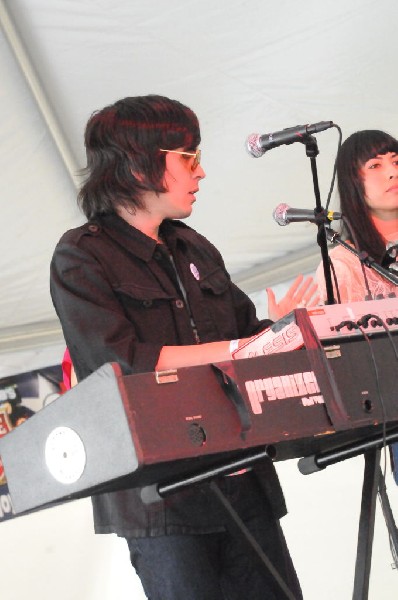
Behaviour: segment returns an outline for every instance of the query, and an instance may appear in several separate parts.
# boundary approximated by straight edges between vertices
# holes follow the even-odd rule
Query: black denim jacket
[[[79,380],[84,378],[106,362],[119,362],[125,374],[154,371],[161,348],[165,345],[193,345],[199,336],[201,343],[245,337],[263,330],[270,322],[257,320],[254,304],[231,280],[220,253],[207,239],[179,221],[164,221],[159,232],[166,243],[164,247],[131,226],[116,215],[108,215],[64,234],[56,247],[51,264],[51,294]],[[196,487],[149,506],[142,503],[138,489],[103,494],[93,498],[95,526],[97,533],[115,532],[126,537],[173,533],[214,531],[222,528],[221,517],[214,512],[205,487]],[[274,512],[278,518],[286,512],[283,497],[272,463],[267,461],[255,470],[262,471],[261,479]],[[166,247],[171,253],[189,304],[182,293]]]

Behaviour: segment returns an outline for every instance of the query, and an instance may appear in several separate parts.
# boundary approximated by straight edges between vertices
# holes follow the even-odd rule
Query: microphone
[[[257,158],[262,156],[265,152],[281,145],[288,145],[297,142],[305,142],[305,137],[330,128],[334,126],[333,121],[324,121],[313,124],[301,125],[262,135],[253,133],[254,134],[249,135],[246,141],[246,149],[251,156]]]
[[[316,209],[298,209],[289,207],[289,205],[282,203],[275,208],[273,212],[273,219],[281,226],[285,226],[293,222],[310,222],[318,224],[324,223],[328,223],[334,220],[339,220],[343,218],[342,213],[338,212],[322,210],[321,212],[316,212]]]

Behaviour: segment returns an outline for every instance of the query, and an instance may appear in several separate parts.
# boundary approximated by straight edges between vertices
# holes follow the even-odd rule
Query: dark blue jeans
[[[237,536],[226,531],[218,533],[187,535],[171,535],[150,538],[128,539],[131,561],[142,583],[148,600],[286,600],[286,596],[276,583],[265,567],[260,566]],[[255,480],[249,475],[226,478],[220,487],[262,549],[271,561],[291,590],[296,599],[302,598],[299,584],[279,522],[273,518],[269,509],[264,503],[264,497]],[[245,480],[245,486],[241,485],[241,480]]]

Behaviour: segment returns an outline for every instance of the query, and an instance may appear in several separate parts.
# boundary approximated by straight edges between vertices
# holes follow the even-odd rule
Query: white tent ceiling
[[[310,165],[302,144],[278,148],[255,160],[246,154],[243,143],[250,132],[266,133],[299,124],[331,120],[341,127],[344,137],[361,128],[381,128],[397,135],[397,0],[200,0],[0,0],[0,157],[1,171],[0,300],[0,376],[20,370],[25,356],[26,370],[47,364],[41,355],[32,362],[28,351],[11,354],[14,350],[34,348],[38,355],[51,342],[63,347],[60,329],[49,297],[48,274],[52,251],[62,232],[83,222],[75,203],[78,169],[84,165],[83,130],[88,117],[95,110],[124,96],[157,93],[181,100],[196,110],[202,125],[203,163],[207,173],[190,222],[220,248],[236,281],[249,291],[287,279],[301,270],[310,272],[319,260],[315,226],[301,223],[280,229],[271,218],[273,207],[282,202],[307,209],[315,206]],[[18,600],[28,597],[80,599],[131,598],[131,585],[125,585],[119,569],[123,557],[110,559],[111,537],[92,536],[89,505],[83,501],[2,524],[3,597]],[[362,466],[347,460],[337,472],[327,470],[309,482],[281,472],[291,514],[284,524],[307,600],[350,597]],[[374,551],[370,598],[396,599],[396,572],[392,570],[384,523],[379,516],[381,542]],[[317,162],[323,203],[329,187],[337,141],[335,128],[316,135],[320,152]],[[133,577],[124,546],[123,555],[129,577]],[[392,500],[396,505],[397,495],[393,488]]]
[[[301,143],[276,149],[257,160],[248,156],[243,143],[250,132],[264,133],[299,124],[331,119],[342,128],[344,137],[360,128],[381,128],[397,134],[396,29],[398,10],[397,0],[302,0],[218,0],[123,0],[0,0],[0,97],[1,225],[0,248],[0,351],[38,346],[60,339],[60,330],[49,298],[48,273],[52,251],[62,232],[83,222],[75,203],[78,169],[84,165],[83,130],[88,117],[95,110],[124,96],[157,93],[181,100],[196,110],[202,125],[203,164],[207,173],[190,224],[201,231],[220,248],[236,281],[249,291],[293,276],[299,270],[311,270],[318,261],[315,226],[301,223],[282,229],[272,220],[272,209],[281,202],[310,209],[315,205],[310,164]],[[329,187],[338,136],[335,128],[316,135],[320,152],[317,161],[323,204]]]

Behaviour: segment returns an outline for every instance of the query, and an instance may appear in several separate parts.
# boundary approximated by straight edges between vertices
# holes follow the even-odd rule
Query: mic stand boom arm
[[[331,228],[326,227],[324,228],[326,235],[327,239],[333,243],[337,243],[349,251],[353,254],[364,264],[379,274],[381,277],[397,286],[398,284],[398,277],[388,270],[384,268],[380,265],[371,257],[364,251],[358,251],[352,246],[341,240],[339,234]]]

